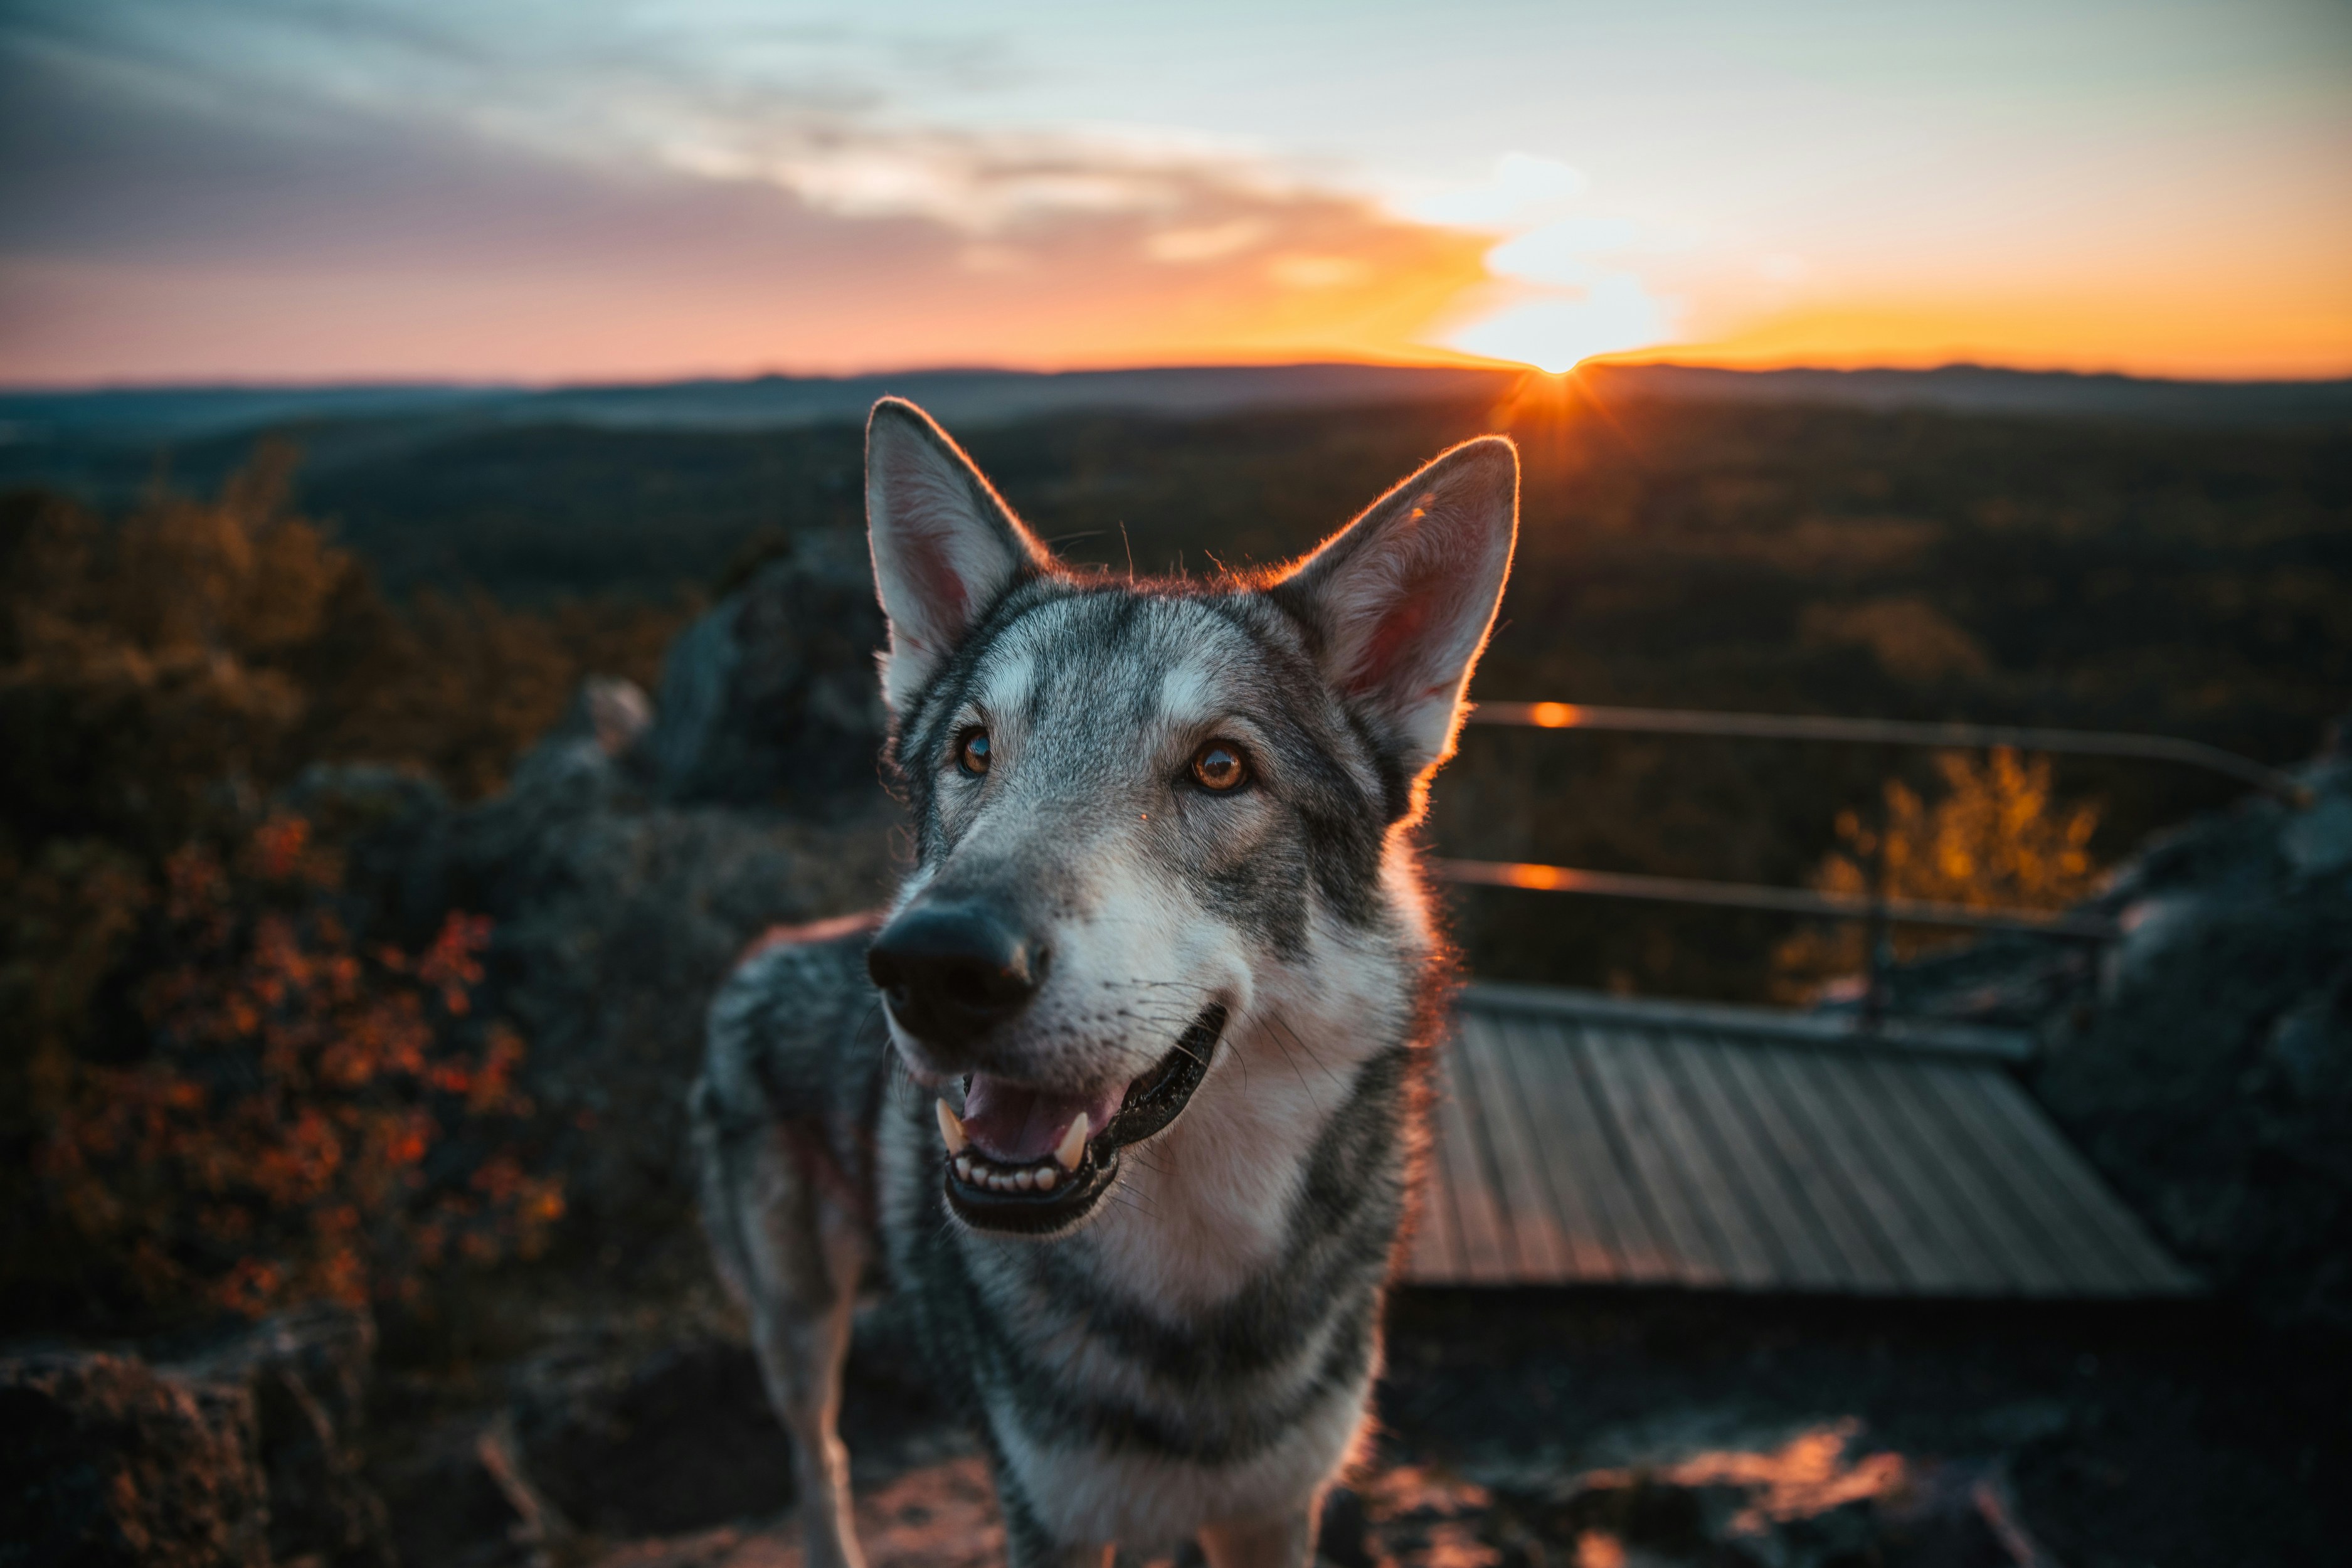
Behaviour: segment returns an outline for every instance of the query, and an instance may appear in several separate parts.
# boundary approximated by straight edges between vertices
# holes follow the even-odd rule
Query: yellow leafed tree
[[[1932,804],[1898,780],[1885,785],[1884,890],[1891,897],[1972,906],[2059,910],[2093,893],[2102,874],[2090,851],[2101,810],[2095,802],[2060,803],[2053,795],[2048,759],[2025,760],[2005,747],[1979,758],[1965,752],[1941,752],[1934,759],[1945,790]],[[1814,997],[1825,983],[1861,972],[1866,963],[1866,932],[1856,921],[1807,928],[1785,941],[1775,953],[1776,988],[1787,1001]],[[1822,891],[1852,897],[1867,896],[1879,850],[1877,833],[1854,811],[1845,811],[1835,821],[1839,847],[1825,858],[1812,881]],[[1893,936],[1897,955],[1907,957],[1950,937],[1931,928],[1897,926]]]

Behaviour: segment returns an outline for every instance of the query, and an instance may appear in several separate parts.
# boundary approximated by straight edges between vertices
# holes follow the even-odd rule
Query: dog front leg
[[[847,1450],[836,1436],[842,1376],[849,1344],[857,1280],[865,1263],[863,1239],[852,1222],[818,1200],[816,1241],[829,1290],[805,1289],[772,1300],[754,1316],[753,1331],[771,1400],[792,1438],[806,1568],[866,1568],[855,1531]]]
[[[729,1139],[714,1129],[701,1129],[705,1214],[722,1278],[748,1311],[753,1346],[772,1405],[791,1440],[806,1568],[866,1568],[855,1532],[846,1451],[835,1434],[841,1384],[858,1287],[869,1247],[862,1226],[824,1194],[792,1146],[793,1131],[772,1127],[765,1136]]]
[[[1199,1542],[1211,1568],[1307,1568],[1314,1561],[1319,1510],[1313,1500],[1292,1512],[1271,1520],[1223,1523],[1204,1528],[1199,1533]]]

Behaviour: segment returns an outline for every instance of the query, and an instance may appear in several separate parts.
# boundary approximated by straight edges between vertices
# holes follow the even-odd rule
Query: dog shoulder
[[[865,971],[865,955],[879,914],[865,913],[803,926],[772,928],[751,944],[715,994],[707,1016],[705,1067],[695,1094],[701,1112],[729,1120],[786,1117],[818,1112],[840,1095],[845,1070],[874,1011],[874,992]]]

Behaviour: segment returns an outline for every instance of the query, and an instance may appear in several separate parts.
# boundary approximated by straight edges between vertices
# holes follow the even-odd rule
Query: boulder
[[[2347,1332],[2352,1326],[2352,758],[2332,750],[2299,773],[2312,796],[2301,805],[2262,795],[2192,821],[2148,843],[2085,908],[2116,920],[2125,935],[2095,961],[2083,948],[2017,940],[1990,942],[1908,965],[1895,977],[1900,1011],[2033,1029],[2043,1046],[2028,1084],[2063,1128],[2162,1240],[2211,1284],[2278,1321]]]
[[[0,1362],[0,1564],[19,1568],[55,1564],[86,1568],[267,1568],[272,1560],[268,1489],[254,1394],[235,1380],[218,1382],[168,1375],[132,1355],[55,1351]]]
[[[566,1521],[577,1528],[610,1539],[672,1533],[745,1518],[779,1514],[793,1502],[790,1443],[768,1405],[759,1368],[747,1347],[704,1338],[661,1348],[637,1360],[555,1360],[527,1369],[512,1409],[515,1457],[520,1468]]]
[[[699,1068],[705,1009],[716,985],[749,944],[768,927],[853,912],[882,901],[890,883],[892,809],[877,773],[885,727],[873,658],[884,637],[866,563],[824,536],[804,540],[693,623],[673,646],[657,705],[627,681],[589,679],[562,720],[519,765],[502,795],[465,807],[376,769],[316,769],[299,787],[306,808],[329,819],[367,823],[350,857],[353,891],[405,942],[425,941],[450,910],[488,915],[495,924],[478,1006],[514,1022],[529,1045],[524,1083],[538,1108],[540,1163],[562,1174],[572,1215],[565,1235],[594,1245],[609,1265],[662,1246],[697,1248],[682,1169],[684,1093]]]
[[[646,761],[656,795],[670,804],[776,807],[824,817],[872,793],[887,718],[879,695],[876,655],[887,640],[863,539],[813,532],[800,536],[788,556],[769,563],[680,635],[668,654],[652,729],[646,738]]]
[[[234,1389],[251,1407],[268,1500],[268,1542],[276,1561],[309,1561],[328,1568],[391,1568],[394,1560],[383,1502],[365,1478],[362,1434],[375,1344],[374,1324],[365,1312],[331,1303],[315,1303],[268,1319],[169,1364],[165,1373],[193,1386]]]
[[[553,1513],[575,1530],[608,1540],[665,1534],[780,1514],[793,1502],[790,1444],[768,1401],[759,1364],[747,1344],[726,1333],[694,1332],[627,1349],[592,1342],[553,1348],[514,1369],[506,1409],[513,1467]],[[879,1300],[859,1314],[845,1373],[842,1432],[860,1487],[974,1449],[971,1435],[949,1417],[923,1373],[910,1324],[897,1303]]]

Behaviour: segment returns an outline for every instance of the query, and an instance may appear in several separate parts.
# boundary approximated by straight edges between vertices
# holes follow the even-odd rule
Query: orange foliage
[[[1933,805],[1897,780],[1885,784],[1884,890],[1892,897],[1979,907],[2059,910],[2094,893],[2102,872],[2089,851],[2101,813],[2097,804],[2060,805],[2053,794],[2048,758],[2024,759],[2007,748],[1992,750],[1980,763],[1965,752],[1942,752],[1934,758],[1946,791]],[[1792,935],[1776,952],[1777,987],[1789,1000],[1802,999],[1825,980],[1858,973],[1865,963],[1864,929],[1849,921],[1831,931],[1810,927]],[[1869,893],[1877,834],[1849,810],[1835,821],[1841,848],[1826,857],[1813,881],[1823,891],[1856,897]],[[1893,936],[1898,956],[1907,957],[1950,937],[1929,928],[1897,926]]]
[[[467,797],[492,792],[592,670],[650,680],[686,605],[562,603],[544,612],[509,610],[478,594],[389,603],[357,560],[293,507],[293,450],[268,443],[209,499],[155,490],[118,521],[36,491],[0,499],[0,1325],[163,1316],[190,1305],[259,1310],[308,1294],[401,1295],[434,1265],[533,1248],[562,1210],[560,1194],[500,1143],[526,1108],[516,1086],[521,1042],[473,1008],[487,927],[459,917],[415,954],[357,940],[335,860],[298,817],[263,817],[266,804],[313,761],[353,759],[406,766]]]
[[[360,561],[293,508],[294,449],[269,441],[209,500],[159,490],[115,522],[65,499],[26,491],[0,497],[0,830],[31,836],[96,835],[154,858],[192,834],[240,817],[313,761],[348,759],[410,767],[468,799],[495,792],[516,760],[557,721],[584,676],[601,672],[649,683],[690,605],[566,601],[541,611],[507,608],[478,591],[454,595],[426,592],[404,606],[386,601]]]
[[[511,1029],[470,1017],[489,922],[454,913],[420,952],[355,942],[336,906],[341,868],[299,816],[275,816],[253,829],[227,858],[197,842],[169,856],[159,894],[158,961],[130,993],[154,1047],[130,1064],[75,1060],[47,1076],[57,1106],[36,1164],[55,1202],[82,1236],[123,1263],[140,1292],[155,1302],[192,1300],[251,1314],[320,1294],[352,1301],[415,1292],[420,1273],[455,1257],[478,1261],[536,1250],[563,1209],[559,1182],[529,1174],[496,1134],[530,1108],[515,1082],[524,1048]]]

